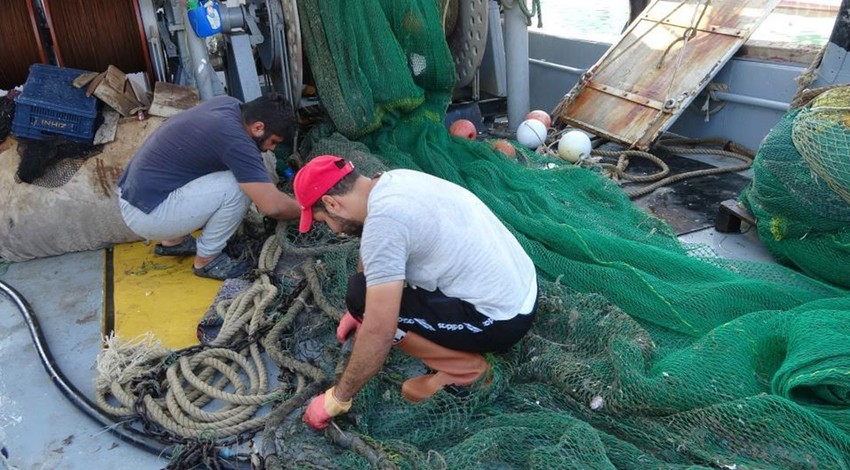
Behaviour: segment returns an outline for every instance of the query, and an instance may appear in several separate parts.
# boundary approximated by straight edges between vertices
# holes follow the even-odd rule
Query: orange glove
[[[340,343],[344,343],[349,336],[353,333],[356,335],[356,333],[362,322],[361,320],[354,316],[350,312],[346,312],[340,321],[337,330],[337,338]]]
[[[341,402],[334,396],[334,387],[332,387],[324,393],[316,397],[311,401],[306,410],[303,417],[304,422],[314,429],[319,430],[326,428],[329,424],[332,418],[348,411],[352,405],[352,399],[345,402]]]

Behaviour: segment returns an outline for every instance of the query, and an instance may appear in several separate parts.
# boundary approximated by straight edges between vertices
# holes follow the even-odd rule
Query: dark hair
[[[352,169],[352,171],[345,176],[326,192],[325,195],[336,196],[346,194],[352,190],[360,174],[356,169]],[[324,211],[326,210],[325,206],[320,197],[312,208],[314,212],[317,210]]]
[[[271,93],[240,105],[243,123],[250,125],[258,121],[263,123],[265,127],[264,138],[273,134],[286,139],[290,139],[294,133],[296,126],[294,114],[290,103],[280,93]]]

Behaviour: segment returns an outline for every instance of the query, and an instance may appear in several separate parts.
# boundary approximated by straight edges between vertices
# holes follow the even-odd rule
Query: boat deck
[[[27,325],[17,307],[4,296],[0,296],[0,329],[7,332],[0,340],[0,441],[4,457],[0,459],[0,469],[87,469],[96,461],[98,468],[124,468],[153,469],[163,468],[169,461],[124,442],[81,412],[62,393],[45,371],[34,346]],[[88,251],[12,264],[0,280],[13,288],[30,303],[57,366],[80,392],[93,401],[94,393],[95,361],[101,345],[102,275],[103,251]]]
[[[168,464],[167,459],[127,443],[76,408],[54,384],[43,368],[24,319],[16,306],[4,296],[0,296],[0,328],[8,332],[0,341],[0,442],[3,449],[0,469],[46,469],[59,468],[76,469],[91,468],[91,461],[97,461],[100,468],[127,468],[127,462],[133,462],[133,469],[158,469]],[[89,251],[11,264],[0,280],[13,288],[30,303],[57,366],[83,395],[93,400],[94,394],[95,360],[101,346],[103,251]],[[691,229],[676,228],[682,242],[699,244],[712,248],[720,257],[772,262],[754,229],[738,233],[721,233],[716,231],[711,220],[718,198],[727,197],[722,193],[701,188],[698,180],[677,183],[678,187],[665,187],[635,202],[647,209],[652,201],[664,201],[665,211],[655,211],[660,216],[678,217],[670,223]],[[743,172],[725,177],[733,182],[730,191],[736,191],[751,175]],[[714,157],[699,157],[695,160],[710,164],[722,164]]]

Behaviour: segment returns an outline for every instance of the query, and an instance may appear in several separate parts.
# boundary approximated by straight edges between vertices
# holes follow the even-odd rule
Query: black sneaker
[[[179,244],[171,246],[164,246],[161,244],[157,244],[154,249],[154,254],[161,256],[187,256],[196,254],[196,239],[191,235],[187,235]]]
[[[235,260],[224,253],[220,253],[215,259],[205,266],[201,268],[197,268],[193,266],[193,271],[195,275],[218,280],[222,280],[239,277],[246,273],[251,269],[251,265],[246,261],[239,261]]]

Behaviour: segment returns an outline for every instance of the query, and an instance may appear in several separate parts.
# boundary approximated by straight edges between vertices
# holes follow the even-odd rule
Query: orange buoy
[[[542,110],[533,110],[526,115],[525,119],[535,119],[543,123],[546,129],[550,129],[552,121],[550,115],[546,112]]]
[[[450,126],[449,131],[451,135],[472,140],[475,140],[477,136],[477,130],[475,126],[471,121],[464,119],[458,119]]]
[[[502,153],[507,157],[512,159],[516,157],[516,150],[514,146],[508,141],[503,139],[499,139],[494,141],[492,145],[493,149]]]

